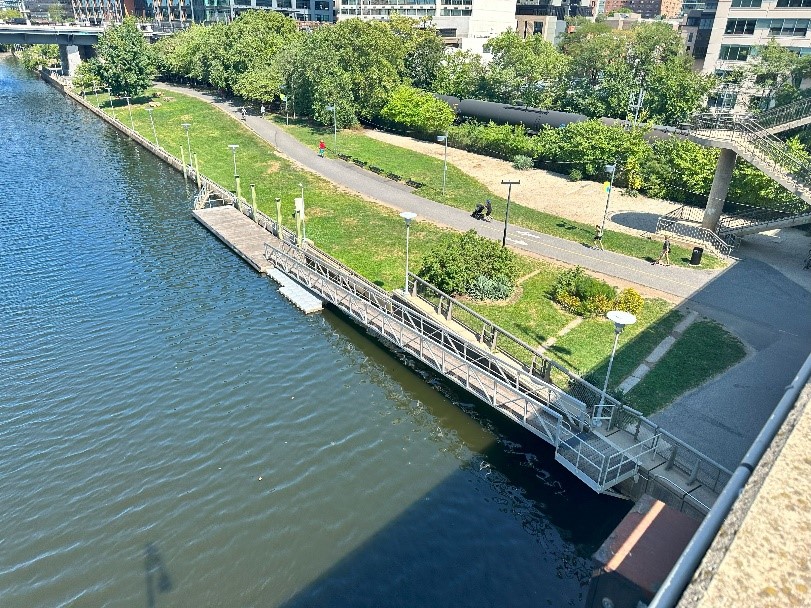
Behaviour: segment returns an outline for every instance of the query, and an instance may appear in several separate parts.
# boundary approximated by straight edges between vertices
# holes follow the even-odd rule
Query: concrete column
[[[717,164],[702,223],[702,227],[714,231],[716,230],[720,219],[724,204],[728,191],[737,155],[733,150],[721,148],[719,158]]]
[[[81,61],[79,47],[75,45],[59,45],[60,58],[63,76],[73,76]]]

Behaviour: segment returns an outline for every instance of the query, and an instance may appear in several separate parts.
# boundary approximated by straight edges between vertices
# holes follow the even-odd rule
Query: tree
[[[774,103],[781,105],[795,100],[801,97],[799,90],[801,81],[811,74],[811,62],[808,57],[801,57],[787,48],[778,44],[773,38],[764,46],[756,47],[755,58],[746,72],[755,85],[762,88],[762,94],[757,102],[767,109]]]
[[[455,119],[455,114],[448,104],[431,94],[406,85],[401,85],[394,92],[381,112],[381,117],[389,121],[424,134],[444,133]]]
[[[63,5],[59,4],[49,4],[48,9],[49,20],[56,23],[64,23],[66,14]]]
[[[425,20],[421,21],[398,15],[392,15],[388,22],[388,26],[395,37],[403,47],[404,78],[408,79],[413,86],[431,91],[438,72],[440,64],[445,54],[445,47],[436,29]]]
[[[151,84],[155,72],[153,54],[141,31],[137,28],[135,19],[127,16],[121,24],[111,27],[101,35],[96,46],[97,57],[96,70],[101,81],[111,88],[113,95],[127,94],[134,96],[143,93]]]
[[[434,84],[434,91],[440,94],[455,96],[461,98],[480,98],[485,80],[485,69],[480,55],[465,51],[456,51],[444,57],[439,67]]]

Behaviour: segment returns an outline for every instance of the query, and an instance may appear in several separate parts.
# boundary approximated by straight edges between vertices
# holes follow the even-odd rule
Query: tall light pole
[[[131,127],[134,132],[135,130],[133,118],[133,117],[131,109],[130,100],[131,96],[123,96],[126,100],[128,108],[128,110],[131,122]]]
[[[448,135],[447,130],[444,135],[437,136],[437,141],[441,143],[444,142],[444,148],[445,146],[444,154],[443,177],[443,184],[442,193],[445,197],[446,189],[447,160],[448,140]]]
[[[150,107],[145,108],[149,114],[150,120],[151,125],[156,146],[159,147],[158,138],[154,122],[153,115],[153,111],[154,109]]]
[[[185,130],[187,138],[187,143],[189,159],[189,163],[193,162],[192,161],[190,138],[189,130],[191,125],[190,123],[181,123],[181,125]]]
[[[301,212],[302,234],[302,238],[306,243],[306,217],[304,213],[304,187],[302,181],[298,184],[301,192]]]
[[[412,212],[402,212],[398,215],[404,219],[406,228],[406,249],[405,272],[404,292],[404,296],[408,296],[408,286],[409,264],[409,246],[410,228],[410,224],[417,216],[417,214]]]
[[[511,198],[511,189],[512,185],[519,185],[521,180],[502,180],[500,184],[508,185],[508,194],[506,210],[505,215],[505,222],[503,234],[502,245],[504,247],[506,247],[507,228],[508,224],[509,217],[509,213]]]
[[[233,158],[234,171],[235,187],[238,191],[238,175],[236,159],[236,151],[240,146],[236,144],[231,144],[227,146],[231,149]]]
[[[327,105],[325,109],[333,113],[334,135],[334,146],[337,151],[337,127],[336,108],[335,103],[331,105]]]
[[[607,189],[607,195],[605,208],[601,226],[601,233],[604,234],[611,193],[616,170],[616,163],[609,165],[605,165],[605,169],[608,174],[609,172],[611,176],[610,181],[606,187]]]
[[[633,314],[623,311],[612,310],[606,314],[607,318],[613,322],[615,326],[615,333],[613,346],[605,379],[604,385],[596,412],[592,422],[594,427],[600,427],[602,424],[602,411],[605,401],[607,388],[619,337],[625,326],[631,325],[636,322],[636,318]]]
[[[110,105],[110,107],[112,110],[113,106],[111,91],[111,87],[107,86],[109,87],[105,87],[108,93],[108,98]]]

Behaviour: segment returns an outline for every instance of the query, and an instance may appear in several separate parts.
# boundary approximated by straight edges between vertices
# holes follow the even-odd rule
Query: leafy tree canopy
[[[144,92],[151,84],[155,72],[153,54],[141,31],[137,28],[135,19],[129,16],[120,24],[107,29],[100,37],[96,47],[97,58],[93,65],[100,80],[112,89],[112,94],[117,95],[127,94],[135,96]]]
[[[395,90],[387,103],[381,111],[381,117],[392,122],[423,134],[432,134],[445,132],[455,119],[455,114],[448,104],[431,94],[406,85],[401,85]]]

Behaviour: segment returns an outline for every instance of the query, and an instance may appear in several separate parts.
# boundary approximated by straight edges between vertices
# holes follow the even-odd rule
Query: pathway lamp
[[[111,87],[107,86],[109,87],[105,87],[108,93],[108,97],[111,110],[113,107],[113,105],[111,91]]]
[[[443,184],[442,193],[445,197],[446,189],[447,161],[448,141],[448,135],[447,130],[444,135],[437,136],[437,141],[444,144],[444,153],[443,176]]]
[[[500,184],[508,185],[508,194],[506,210],[505,215],[505,222],[503,234],[502,246],[506,248],[507,229],[509,217],[509,213],[511,198],[511,189],[512,185],[519,185],[521,180],[502,180]]]
[[[190,163],[192,162],[192,158],[190,140],[190,136],[189,131],[191,124],[189,123],[181,123],[181,125],[185,130],[187,138],[187,142],[189,162]]]
[[[607,371],[597,410],[592,422],[593,426],[599,428],[602,424],[602,411],[605,401],[607,388],[619,337],[625,327],[636,322],[636,317],[632,314],[624,311],[612,310],[607,313],[606,317],[614,323],[615,327],[614,341]]]
[[[240,145],[234,144],[227,145],[232,152],[234,171],[235,186],[238,197],[239,195],[239,178],[237,169],[236,156],[236,152]]]
[[[153,115],[154,108],[148,107],[147,106],[146,110],[149,114],[151,126],[156,146],[160,148],[156,131]]]
[[[334,146],[337,151],[337,126],[336,107],[334,103],[325,107],[326,111],[331,111],[333,115],[334,137]]]
[[[304,187],[302,181],[298,184],[301,191],[301,216],[302,230],[303,240],[306,241],[306,219],[304,211]]]
[[[131,108],[130,101],[131,97],[129,96],[124,96],[125,100],[126,99],[129,115],[131,121],[131,125],[132,131],[135,131],[134,123]]]
[[[404,292],[404,296],[408,296],[409,257],[409,248],[410,224],[417,216],[417,214],[412,212],[402,212],[398,215],[404,219],[406,228],[406,249],[405,272]]]
[[[611,193],[617,165],[616,161],[615,164],[605,165],[605,171],[610,174],[610,182],[605,183],[607,194],[606,203],[600,232],[604,234]]]

